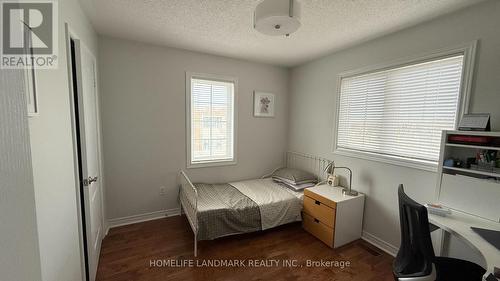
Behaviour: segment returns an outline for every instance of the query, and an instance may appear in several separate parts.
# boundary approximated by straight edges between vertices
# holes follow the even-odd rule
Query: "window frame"
[[[335,119],[333,126],[333,153],[337,155],[352,157],[379,162],[434,172],[437,172],[438,163],[433,161],[420,160],[397,156],[338,147],[338,133],[340,108],[341,86],[342,79],[397,68],[439,59],[461,54],[464,56],[461,85],[459,95],[459,101],[457,107],[457,116],[454,130],[456,129],[463,115],[469,113],[470,94],[472,87],[476,53],[477,44],[477,40],[456,46],[452,48],[441,49],[425,54],[397,60],[391,62],[371,66],[351,71],[340,73],[337,78],[337,85],[335,103]]]
[[[238,79],[235,77],[213,74],[201,73],[186,71],[185,75],[186,109],[186,156],[187,154],[186,163],[186,168],[197,168],[221,166],[237,165],[237,119],[238,83]],[[191,158],[192,154],[191,148],[192,144],[191,135],[191,79],[196,79],[216,81],[229,83],[233,83],[233,109],[232,113],[233,121],[232,123],[233,127],[233,155],[232,159],[226,160],[220,160],[197,162],[192,162]]]

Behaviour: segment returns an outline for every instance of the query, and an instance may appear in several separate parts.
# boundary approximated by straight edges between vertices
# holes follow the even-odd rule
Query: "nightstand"
[[[325,184],[309,188],[304,190],[303,217],[303,225],[304,229],[322,241],[330,247],[335,248],[343,245],[360,238],[361,236],[365,195],[360,193],[356,196],[342,195],[342,188],[334,187]]]

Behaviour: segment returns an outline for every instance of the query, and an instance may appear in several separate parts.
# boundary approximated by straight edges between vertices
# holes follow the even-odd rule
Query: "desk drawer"
[[[335,220],[335,210],[326,205],[322,202],[318,200],[311,198],[307,196],[304,196],[304,201],[303,208],[304,212],[317,219],[323,223],[331,228],[335,227],[334,226]]]
[[[304,229],[322,241],[330,247],[333,247],[334,231],[334,229],[329,227],[318,220],[305,213],[303,213],[303,225]]]

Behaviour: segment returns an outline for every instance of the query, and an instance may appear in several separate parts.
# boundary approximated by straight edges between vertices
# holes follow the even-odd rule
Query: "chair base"
[[[436,257],[431,274],[424,276],[413,276],[409,277],[401,276],[394,275],[396,281],[483,281],[482,277],[487,272],[482,267],[474,263],[467,261],[453,258],[445,257]]]
[[[437,277],[436,281],[483,281],[482,277],[487,272],[482,267],[474,263],[468,261],[457,259],[445,257],[436,257],[435,262],[437,273]]]
[[[436,281],[437,276],[436,275],[436,268],[434,264],[432,266],[432,271],[430,275],[423,276],[407,277],[399,277],[399,278],[395,276],[395,280],[398,281]]]

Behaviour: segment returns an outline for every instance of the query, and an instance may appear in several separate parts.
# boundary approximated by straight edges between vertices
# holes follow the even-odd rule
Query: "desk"
[[[428,213],[429,222],[437,226],[447,232],[457,237],[462,240],[481,255],[484,259],[487,271],[485,277],[494,272],[494,268],[500,268],[500,251],[493,246],[471,229],[470,226],[500,231],[500,223],[496,223],[482,218],[452,210],[452,214],[444,217]]]

